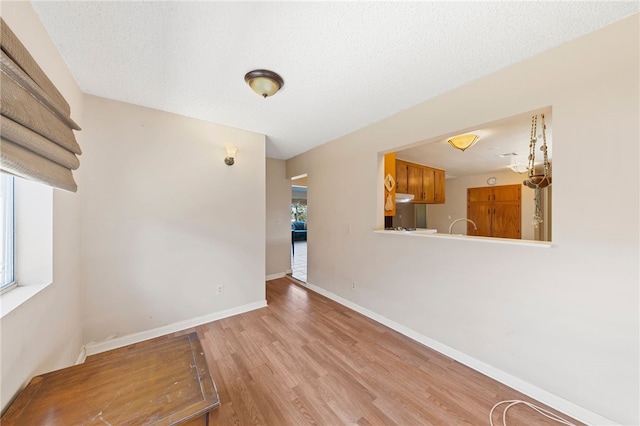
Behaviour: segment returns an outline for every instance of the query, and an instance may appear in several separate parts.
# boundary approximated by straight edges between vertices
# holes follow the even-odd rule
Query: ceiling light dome
[[[473,146],[478,140],[480,136],[473,134],[463,134],[465,135],[460,135],[452,137],[453,138],[448,139],[448,143],[454,147],[458,149],[463,151]]]
[[[273,95],[279,91],[284,84],[283,79],[276,73],[268,70],[261,69],[257,70],[254,70],[247,73],[244,78],[246,83],[250,86],[255,93],[265,98]]]

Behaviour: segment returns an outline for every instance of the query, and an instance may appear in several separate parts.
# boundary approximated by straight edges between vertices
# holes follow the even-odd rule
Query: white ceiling
[[[261,133],[267,135],[267,156],[287,159],[526,58],[638,12],[640,2],[570,2],[437,2],[227,2],[37,1],[32,4],[83,92]],[[279,73],[285,81],[282,91],[265,100],[252,92],[243,80],[245,72],[262,67]]]

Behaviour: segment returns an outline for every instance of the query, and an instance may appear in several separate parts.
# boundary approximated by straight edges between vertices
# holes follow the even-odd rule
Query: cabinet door
[[[492,221],[492,237],[520,239],[521,237],[521,209],[519,201],[513,201],[509,202],[493,202]]]
[[[408,188],[408,176],[407,163],[404,162],[397,159],[396,164],[396,192],[401,193],[409,193]]]
[[[434,169],[434,203],[445,203],[445,171],[438,169]]]
[[[467,199],[469,203],[482,202],[490,202],[492,197],[492,187],[481,187],[479,188],[468,188],[468,195]]]
[[[521,194],[521,185],[507,185],[505,186],[497,186],[492,188],[492,201],[500,202],[503,201],[519,201]]]
[[[482,236],[491,237],[492,212],[491,209],[491,203],[487,201],[484,202],[468,203],[467,206],[467,218],[471,220],[476,224],[477,230],[474,229],[472,224],[468,223],[467,230],[467,235]]]
[[[423,198],[426,203],[435,203],[435,170],[430,168],[422,168],[422,184]]]
[[[412,165],[408,165],[408,193],[413,194],[415,197],[413,201],[416,202],[424,202],[424,197],[422,184],[423,182],[422,177],[423,175],[421,167],[417,167]]]

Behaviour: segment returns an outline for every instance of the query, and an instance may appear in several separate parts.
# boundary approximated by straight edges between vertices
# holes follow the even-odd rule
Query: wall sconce
[[[237,150],[236,148],[232,147],[226,147],[226,156],[224,160],[225,164],[229,165],[230,166],[234,164],[235,162],[235,157]]]
[[[474,134],[463,134],[465,135],[460,135],[452,137],[453,138],[448,139],[448,143],[452,145],[455,148],[464,151],[472,146],[479,140],[479,136]]]
[[[246,83],[248,84],[255,93],[265,98],[273,95],[281,89],[284,84],[283,79],[277,73],[267,70],[262,69],[258,70],[254,70],[247,73],[244,78]]]

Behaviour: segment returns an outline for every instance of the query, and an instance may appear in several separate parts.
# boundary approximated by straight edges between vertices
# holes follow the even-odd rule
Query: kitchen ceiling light
[[[526,158],[523,158],[521,161],[518,157],[516,153],[515,155],[511,157],[510,164],[508,167],[514,172],[519,173],[523,173],[527,171],[528,169],[528,163]]]
[[[247,73],[244,78],[246,83],[250,86],[255,93],[265,98],[273,95],[283,87],[284,83],[283,79],[276,73],[268,70],[261,69],[259,70],[254,70]]]
[[[469,148],[473,146],[478,140],[480,136],[473,134],[463,134],[465,135],[460,135],[452,137],[453,138],[448,139],[448,143],[452,145],[455,148],[464,151]]]

